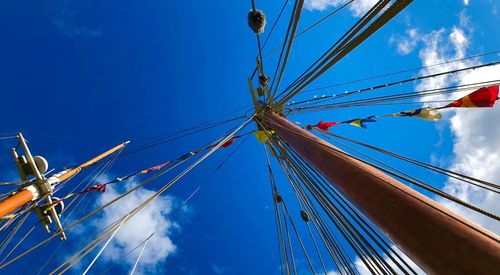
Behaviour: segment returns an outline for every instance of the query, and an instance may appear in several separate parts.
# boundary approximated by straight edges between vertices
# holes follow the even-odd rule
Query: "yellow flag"
[[[268,136],[275,134],[275,131],[273,130],[268,131],[262,130],[258,131],[256,131],[255,134],[256,138],[260,143],[264,143],[268,140]]]
[[[348,124],[359,127],[363,127],[360,125],[362,125],[361,123],[361,119],[357,119],[352,121]]]
[[[368,127],[364,124],[370,122],[376,122],[376,116],[371,116],[369,117],[358,119],[349,120],[341,122],[343,124],[349,124],[358,127],[362,128],[366,128]]]

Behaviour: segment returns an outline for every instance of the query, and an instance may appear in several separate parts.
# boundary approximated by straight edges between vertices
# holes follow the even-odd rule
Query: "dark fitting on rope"
[[[258,96],[262,97],[264,94],[264,89],[262,87],[258,87],[257,90]]]
[[[252,10],[248,13],[248,23],[250,27],[256,34],[260,34],[264,32],[265,25],[266,23],[266,19],[265,15],[262,11],[256,9]]]
[[[306,211],[301,210],[300,213],[300,214],[302,218],[305,222],[309,222],[310,220],[310,218]]]
[[[261,75],[263,76],[259,76],[259,82],[262,86],[266,86],[269,82],[270,78],[268,75]]]
[[[194,152],[190,152],[180,157],[180,160],[185,160],[189,158],[190,157],[194,156],[195,154]]]
[[[275,199],[277,203],[279,203],[283,201],[282,196],[278,193],[275,194]]]

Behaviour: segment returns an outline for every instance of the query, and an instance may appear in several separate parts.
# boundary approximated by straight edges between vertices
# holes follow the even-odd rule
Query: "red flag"
[[[169,164],[172,161],[169,161],[162,163],[158,165],[152,167],[141,171],[140,174],[144,174],[148,173],[152,171],[158,170]]]
[[[322,130],[327,131],[329,130],[329,127],[338,125],[338,123],[336,122],[326,122],[320,121],[315,125],[312,127],[316,127]]]
[[[106,184],[97,184],[93,186],[89,189],[94,190],[100,192],[105,192],[106,188]]]
[[[87,193],[92,191],[105,192],[106,187],[107,183],[103,183],[105,184],[97,184],[87,189],[80,192],[79,192],[80,194]]]
[[[236,139],[235,137],[234,137],[230,139],[220,146],[223,148],[226,148],[230,146]]]
[[[497,85],[495,86],[483,87],[447,105],[441,108],[460,107],[493,107],[494,103],[498,99],[499,91],[499,86]]]

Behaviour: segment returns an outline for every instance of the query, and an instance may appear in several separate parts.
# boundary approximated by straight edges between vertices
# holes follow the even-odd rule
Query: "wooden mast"
[[[432,274],[498,274],[500,263],[500,240],[497,235],[455,214],[443,206],[368,165],[357,160],[335,147],[273,112],[269,112],[264,115],[263,122],[266,126],[272,129],[289,145],[300,155],[315,167],[334,186],[349,200],[389,238],[425,271]]]
[[[30,166],[36,179],[32,182],[34,183],[27,186],[22,190],[8,197],[2,201],[0,201],[0,217],[7,216],[28,203],[39,199],[46,195],[50,196],[54,187],[79,173],[82,170],[111,154],[123,148],[126,144],[130,143],[128,141],[120,144],[99,155],[80,165],[74,168],[67,169],[46,179],[41,174],[34,163],[33,158],[21,134],[18,135],[18,136],[26,154],[27,162]],[[18,154],[14,152],[14,157]]]

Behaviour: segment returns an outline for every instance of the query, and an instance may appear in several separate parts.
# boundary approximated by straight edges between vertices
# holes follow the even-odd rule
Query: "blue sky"
[[[24,132],[32,151],[47,158],[51,167],[59,169],[73,165],[124,140],[135,141],[185,128],[251,104],[246,78],[253,70],[257,51],[255,37],[247,25],[246,15],[250,7],[250,1],[52,1],[6,1],[0,11],[3,33],[0,49],[1,133]],[[180,204],[243,139],[226,149],[222,149],[174,186],[149,210],[145,223],[155,220],[152,228],[164,231],[150,246],[170,246],[169,250],[150,250],[150,257],[160,254],[140,270],[145,273],[196,274],[278,274],[278,260],[270,189],[262,146],[251,136],[216,175],[185,205]],[[445,1],[417,1],[309,87],[314,88],[492,51],[500,49],[498,2],[485,0]],[[472,144],[482,151],[498,153],[497,141],[487,145],[474,143],[475,137],[462,129],[475,129],[478,136],[493,140],[499,132],[488,127],[500,114],[497,107],[489,113],[450,112],[437,124],[425,121],[391,119],[377,122],[365,130],[347,126],[335,128],[338,133],[425,161],[456,169],[491,181],[500,179],[495,157],[488,158],[482,166],[471,151]],[[293,80],[358,19],[354,8],[340,13],[296,40],[281,87]],[[125,175],[176,157],[193,150],[224,134],[230,128],[221,127],[119,159],[107,173],[108,178]],[[71,233],[58,258],[41,273],[48,272],[94,237],[95,231],[114,213],[106,213]],[[293,116],[289,119],[305,124],[325,120],[341,120],[402,110],[392,108],[366,107]],[[467,200],[482,203],[492,211],[499,211],[484,194],[451,185],[444,179],[402,164],[404,168]],[[487,71],[464,74],[448,79],[415,83],[391,89],[387,93],[406,92],[447,84],[473,82],[481,77],[498,76],[499,67]],[[128,243],[126,235],[97,262],[94,270],[102,270],[119,259],[133,241],[145,239],[151,233],[139,225],[125,229],[133,236]],[[322,91],[304,93],[296,97],[304,99],[317,95],[338,93],[432,72],[417,70],[403,75],[356,83]],[[309,0],[298,29],[304,29],[344,1]],[[9,151],[15,142],[1,141],[0,165],[4,168],[4,180],[15,180],[15,170]],[[43,264],[44,260],[28,256],[4,269],[6,273],[21,268],[30,275],[36,270],[30,263]],[[269,24],[273,22],[283,3],[256,1],[257,6],[267,14]],[[280,45],[287,25],[281,20],[264,53]],[[93,207],[124,190],[124,186],[118,186],[101,197],[93,196],[87,205]],[[294,209],[290,188],[281,173],[277,173],[280,187]],[[23,245],[24,249],[48,236],[40,229]],[[48,254],[60,243],[57,239],[34,253]],[[121,260],[115,271],[126,272],[135,259]],[[154,191],[172,178],[172,173],[147,188]],[[276,53],[263,59],[270,72],[277,59]],[[499,226],[477,218],[478,222],[497,232]],[[474,62],[498,60],[499,55],[490,55]],[[91,261],[91,255],[80,262],[83,268]],[[32,217],[23,230],[27,231],[36,219]],[[435,68],[435,72],[456,68],[452,66]],[[139,200],[148,194],[146,190],[134,197]],[[77,267],[69,272],[77,274],[82,271]],[[354,0],[361,4],[369,1]]]

